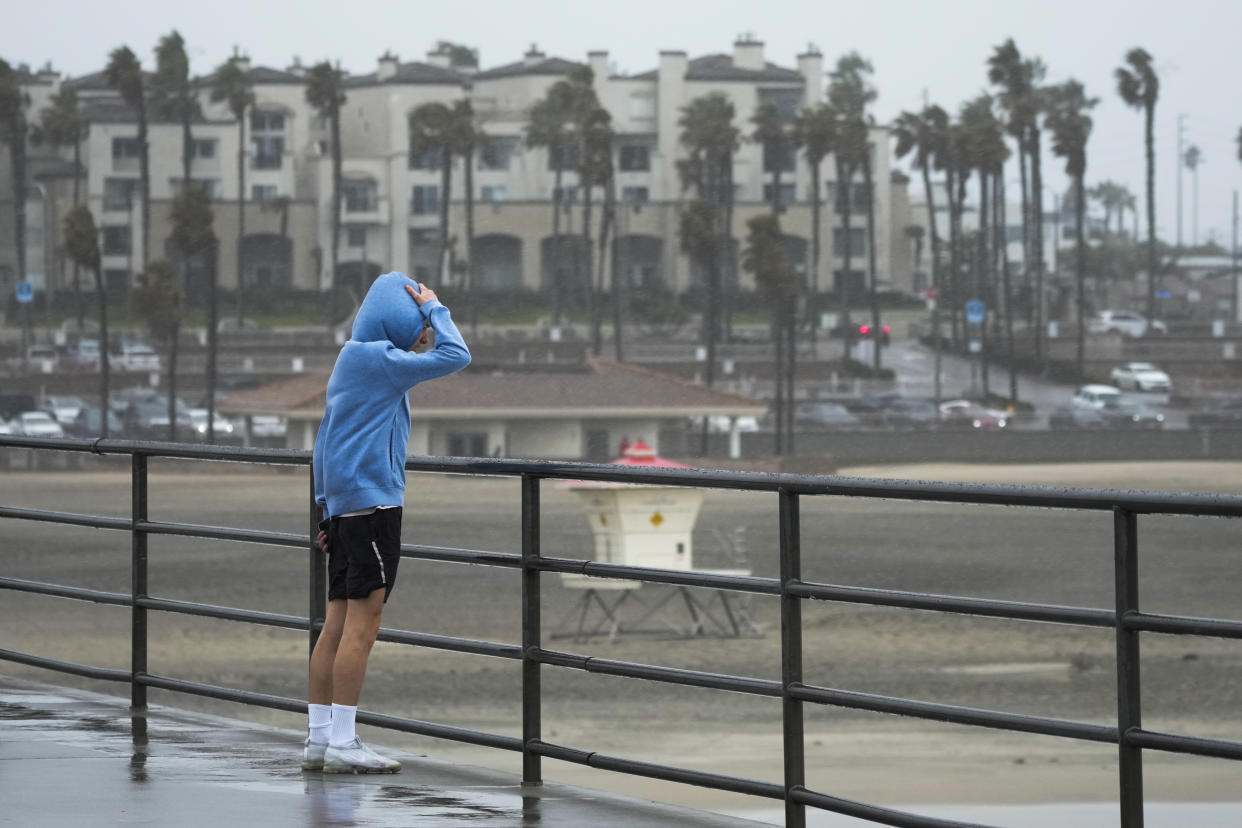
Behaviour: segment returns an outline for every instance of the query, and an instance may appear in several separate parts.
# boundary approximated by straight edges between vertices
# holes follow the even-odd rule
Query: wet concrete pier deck
[[[218,828],[305,826],[555,826],[559,828],[650,826],[685,826],[689,828],[740,828],[760,823],[641,801],[555,783],[527,789],[512,775],[394,751],[405,767],[398,775],[336,776],[300,772],[301,734],[154,705],[142,716],[132,717],[126,699],[0,677],[0,823],[33,828],[44,826],[212,826]],[[135,744],[134,733],[145,728],[146,744]]]

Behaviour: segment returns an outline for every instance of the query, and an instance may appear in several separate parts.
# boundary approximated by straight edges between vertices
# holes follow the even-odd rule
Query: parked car
[[[47,411],[25,411],[19,414],[16,423],[16,430],[20,435],[33,437],[65,437],[64,431],[61,426]]]
[[[1145,336],[1150,333],[1167,334],[1167,326],[1161,320],[1150,320],[1135,311],[1127,310],[1111,309],[1100,311],[1086,323],[1088,332],[1097,334],[1112,333],[1119,333],[1125,336],[1135,338]]]
[[[46,344],[33,344],[27,347],[26,358],[31,370],[37,372],[52,373],[58,369],[60,359],[59,354],[55,346]]]
[[[1120,428],[1150,429],[1151,430],[1163,428],[1165,418],[1163,414],[1144,404],[1136,401],[1122,399],[1115,402],[1111,402],[1099,410],[1110,426]]]
[[[100,367],[100,357],[101,351],[99,339],[81,339],[69,353],[68,361],[71,366],[81,371],[98,371]]]
[[[151,347],[141,342],[129,341],[122,341],[113,345],[109,363],[110,367],[115,370],[124,372],[153,371],[160,371],[160,358]]]
[[[868,425],[880,426],[885,425],[885,410],[895,402],[904,398],[898,392],[883,392],[885,393],[870,394],[855,398],[845,398],[837,401],[842,405],[863,424]]]
[[[131,400],[122,418],[123,433],[131,439],[165,441],[169,439],[169,426],[168,405],[166,396],[153,398]],[[195,439],[196,433],[187,408],[179,399],[176,404],[177,441],[189,441]]]
[[[795,408],[795,420],[797,424],[819,429],[856,429],[862,427],[862,422],[841,403],[817,400],[799,402]]]
[[[941,425],[949,428],[1002,429],[1008,425],[1008,418],[1005,413],[996,411],[969,400],[952,400],[940,404]]]
[[[214,416],[214,434],[217,442],[231,442],[236,429],[233,423],[217,411]],[[198,440],[206,440],[208,429],[208,410],[204,408],[192,408],[187,410]]]
[[[101,436],[101,409],[95,405],[84,404],[78,411],[74,419],[63,427],[68,436],[87,439]],[[123,423],[117,415],[108,411],[108,437],[119,438],[123,437]]]
[[[1108,405],[1115,405],[1120,402],[1122,395],[1121,390],[1113,386],[1098,384],[1089,384],[1080,387],[1069,401],[1072,406],[1099,410]]]
[[[1069,405],[1057,407],[1049,416],[1049,428],[1054,430],[1075,429],[1102,429],[1110,427],[1107,417],[1098,409]]]
[[[1237,428],[1242,427],[1242,397],[1218,399],[1210,403],[1207,407],[1190,413],[1188,417],[1188,425],[1192,428]]]
[[[84,403],[80,397],[69,395],[53,395],[45,398],[42,409],[50,413],[63,427],[74,420]]]
[[[1114,385],[1120,388],[1129,388],[1137,391],[1168,392],[1172,386],[1168,374],[1158,368],[1150,362],[1128,362],[1116,367],[1111,371],[1110,378]]]
[[[933,403],[927,400],[907,398],[899,398],[891,401],[881,412],[881,422],[885,427],[900,429],[935,429],[939,423],[938,411]]]

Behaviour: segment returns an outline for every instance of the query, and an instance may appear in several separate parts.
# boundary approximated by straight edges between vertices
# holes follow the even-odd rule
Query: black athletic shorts
[[[402,507],[393,507],[358,516],[332,518],[327,529],[329,554],[328,571],[329,581],[328,600],[366,598],[376,589],[385,588],[385,603],[393,588],[400,558]]]

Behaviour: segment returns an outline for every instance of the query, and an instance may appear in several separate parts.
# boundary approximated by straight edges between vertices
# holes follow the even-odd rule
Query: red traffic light
[[[864,336],[868,335],[870,332],[870,326],[865,324],[859,326],[859,333]]]

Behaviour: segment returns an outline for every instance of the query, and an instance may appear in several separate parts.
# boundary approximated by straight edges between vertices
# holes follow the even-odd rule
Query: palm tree
[[[465,292],[471,296],[470,311],[472,333],[477,332],[478,316],[478,303],[473,295],[476,288],[477,272],[476,265],[474,210],[474,159],[479,148],[486,140],[486,136],[478,124],[470,101],[466,99],[455,101],[451,110],[452,122],[451,139],[452,151],[462,157],[466,236],[466,279]]]
[[[732,165],[740,134],[733,123],[734,107],[727,97],[720,93],[712,93],[692,100],[682,108],[679,120],[680,141],[689,154],[677,164],[683,190],[695,190],[697,200],[709,206],[715,234],[715,249],[711,256],[690,254],[700,267],[706,289],[706,307],[703,323],[703,338],[706,354],[705,382],[710,388],[714,383],[716,342],[720,335],[723,298],[722,272],[732,255],[731,217],[733,200]],[[693,207],[697,214],[688,222],[693,225],[706,214],[702,207],[692,204],[683,208],[682,227],[687,227],[686,211]],[[684,238],[681,247],[688,252],[699,247],[701,239],[692,240],[688,245]]]
[[[790,138],[789,131],[776,106],[771,103],[763,103],[756,110],[751,120],[754,127],[749,139],[762,146],[765,171],[771,172],[771,207],[773,215],[778,215],[784,211],[780,193],[781,173],[790,149]]]
[[[439,203],[439,238],[436,271],[437,276],[443,275],[449,244],[449,212],[456,126],[453,110],[446,104],[439,102],[431,102],[417,107],[409,116],[409,141],[411,158],[439,156],[438,164],[441,174],[441,197]]]
[[[35,141],[44,142],[57,149],[68,147],[72,149],[73,164],[72,203],[75,208],[81,202],[81,183],[82,179],[81,146],[89,132],[89,122],[82,113],[75,88],[65,84],[51,98],[48,106],[40,112],[40,123],[31,135]],[[74,261],[73,274],[73,284],[75,297],[77,327],[80,333],[83,329],[85,308],[80,283],[80,266]]]
[[[792,407],[793,397],[791,385],[784,380],[794,344],[796,300],[800,287],[785,250],[778,216],[769,214],[755,216],[748,221],[748,242],[742,258],[742,268],[754,275],[757,286],[764,295],[771,310],[772,339],[775,346],[775,372],[774,417],[776,422],[775,454],[780,455],[793,452]]]
[[[1072,178],[1075,207],[1075,229],[1077,296],[1077,369],[1079,377],[1084,376],[1085,357],[1084,320],[1085,290],[1085,245],[1083,232],[1086,197],[1084,183],[1087,162],[1086,147],[1093,123],[1088,113],[1099,101],[1094,98],[1088,98],[1081,83],[1071,79],[1050,90],[1050,109],[1048,115],[1048,124],[1053,136],[1053,153],[1065,159],[1067,174]]]
[[[332,305],[329,311],[329,326],[333,321],[337,296],[341,214],[342,182],[341,109],[347,98],[344,89],[344,72],[338,67],[334,67],[326,60],[311,67],[308,72],[305,93],[306,101],[329,126],[332,159],[331,252],[331,279]]]
[[[170,234],[170,241],[181,262],[183,274],[188,270],[190,258],[206,253],[209,272],[216,270],[214,252],[216,241],[213,229],[213,216],[208,198],[201,188],[190,187],[182,190],[173,200],[171,211],[172,230]],[[162,272],[146,274],[146,289],[159,291],[153,314],[167,313],[168,317],[157,319],[148,314],[148,322],[154,333],[164,333],[170,341],[169,374],[169,440],[176,441],[175,423],[176,374],[181,316],[180,307],[180,292],[175,284],[171,288],[176,293],[177,301],[170,306],[165,300],[170,288],[159,284],[167,275]],[[214,283],[214,274],[210,278]]]
[[[157,341],[167,341],[170,349],[168,377],[168,438],[171,443],[177,440],[176,393],[176,366],[179,334],[184,312],[183,296],[176,268],[166,259],[158,259],[148,263],[146,270],[138,278],[138,286],[134,298],[134,309]],[[180,201],[188,192],[198,192],[196,187],[177,195]]]
[[[594,109],[584,116],[579,129],[581,138],[578,159],[578,171],[580,184],[583,192],[583,217],[582,222],[583,248],[586,259],[585,273],[589,288],[590,311],[593,353],[599,355],[602,349],[602,323],[598,301],[599,295],[602,291],[602,260],[600,270],[601,278],[598,283],[592,281],[591,242],[591,214],[593,189],[598,184],[606,184],[612,174],[612,158],[614,133],[610,113],[597,103]],[[601,249],[605,231],[601,226]]]
[[[531,107],[525,137],[527,145],[532,148],[543,147],[548,151],[554,174],[552,201],[552,232],[553,246],[550,273],[552,281],[553,324],[561,323],[564,287],[561,283],[561,237],[560,224],[562,205],[568,203],[564,193],[563,176],[573,146],[572,127],[576,107],[572,87],[566,81],[559,81],[550,87],[546,95]]]
[[[13,188],[13,220],[14,244],[16,252],[16,279],[23,280],[27,279],[26,256],[26,206],[27,168],[26,157],[28,130],[25,112],[29,104],[29,96],[22,90],[16,73],[8,63],[0,59],[0,138],[8,147]]]
[[[216,103],[224,102],[237,122],[238,130],[237,181],[237,205],[238,219],[236,264],[237,280],[236,313],[238,328],[242,326],[244,315],[245,264],[244,243],[246,232],[245,209],[245,176],[246,144],[245,137],[246,115],[255,102],[253,86],[240,58],[233,57],[218,67],[213,77],[211,100]]]
[[[141,204],[141,227],[142,233],[141,264],[144,268],[149,259],[150,245],[150,178],[146,82],[143,71],[136,55],[128,47],[122,46],[112,52],[105,72],[108,84],[118,92],[125,103],[133,110],[137,120],[137,140],[139,153]]]
[[[77,205],[66,215],[63,224],[65,253],[74,261],[75,265],[91,270],[94,275],[100,315],[101,393],[101,437],[108,437],[109,386],[110,382],[109,363],[109,335],[106,296],[104,288],[99,243],[99,234],[92,215],[86,205]]]
[[[894,123],[893,130],[897,142],[895,152],[899,159],[913,151],[915,164],[919,167],[923,179],[931,241],[931,283],[936,292],[932,307],[932,331],[935,359],[934,396],[938,412],[941,395],[941,374],[939,312],[944,287],[940,268],[941,256],[935,197],[931,179],[932,166],[943,166],[948,134],[949,117],[940,106],[929,105],[920,113],[902,112]]]
[[[720,248],[718,241],[719,209],[717,205],[703,198],[696,198],[685,205],[679,215],[678,237],[681,250],[704,276],[708,289],[708,299],[704,320],[703,333],[707,359],[705,382],[710,388],[714,380],[715,340],[713,327],[716,321],[713,310],[712,291],[718,287],[718,269]],[[708,420],[704,416],[701,437],[701,454],[706,455],[708,448]]]
[[[804,151],[811,174],[812,249],[808,286],[811,300],[807,303],[807,312],[812,320],[810,325],[811,341],[814,346],[816,325],[813,320],[818,306],[819,278],[821,259],[821,170],[824,159],[835,150],[837,117],[835,112],[823,102],[799,111],[794,121],[792,133],[793,146]]]
[[[183,187],[190,186],[193,151],[192,121],[201,115],[201,110],[192,84],[184,39],[175,29],[160,39],[155,49],[156,69],[151,79],[150,94],[150,103],[153,114],[158,118],[179,123],[182,130],[182,149]]]
[[[1157,271],[1157,255],[1155,221],[1155,176],[1154,113],[1159,94],[1159,78],[1156,73],[1152,56],[1143,48],[1133,48],[1125,55],[1125,64],[1115,70],[1118,93],[1125,103],[1133,108],[1143,110],[1145,118],[1146,182],[1148,237],[1148,252],[1147,317],[1155,318],[1155,283]]]

